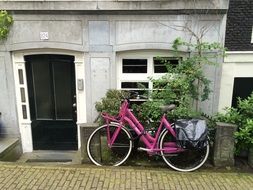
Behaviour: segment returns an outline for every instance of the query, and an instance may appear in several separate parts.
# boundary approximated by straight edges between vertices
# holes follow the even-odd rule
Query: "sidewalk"
[[[153,190],[162,189],[181,190],[183,189],[192,190],[253,190],[253,173],[221,172],[219,172],[200,170],[196,172],[186,173],[175,172],[167,168],[162,168],[120,167],[104,168],[91,165],[68,165],[46,164],[48,165],[28,164],[6,163],[0,162],[0,190],[11,189],[12,190],[21,189],[27,190],[30,189],[39,189],[44,190],[48,189],[57,190],[71,189],[103,190],[109,190],[113,189],[118,190],[135,190],[133,189],[144,190],[148,189]]]

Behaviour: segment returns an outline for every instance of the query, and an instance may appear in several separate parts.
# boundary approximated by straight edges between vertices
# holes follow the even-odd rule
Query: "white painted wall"
[[[225,107],[231,107],[233,91],[234,79],[236,77],[253,77],[253,52],[247,51],[249,52],[227,52],[227,57],[225,57],[224,62],[222,68],[222,73],[220,89],[220,94],[219,105],[218,110],[222,112]]]

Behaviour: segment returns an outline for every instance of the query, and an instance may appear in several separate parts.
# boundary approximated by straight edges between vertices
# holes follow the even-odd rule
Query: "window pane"
[[[51,86],[51,82],[50,65],[46,60],[40,59],[42,60],[36,60],[36,63],[35,60],[32,66],[33,67],[34,87],[35,101],[36,107],[37,119],[53,119],[54,117],[53,93],[53,87]]]
[[[72,90],[72,72],[72,66],[73,66],[71,62],[56,62],[53,64],[54,74],[55,96],[56,118],[57,119],[72,119]]]
[[[168,72],[167,67],[166,69],[166,64],[170,64],[173,66],[171,67],[176,67],[178,65],[180,58],[170,57],[160,57],[158,58],[154,58],[154,73],[164,73]]]
[[[25,103],[26,102],[25,93],[25,89],[24,88],[20,88],[21,98],[21,102]]]
[[[138,95],[145,95],[145,93],[147,97],[148,91],[148,87],[149,83],[147,82],[122,82],[121,85],[122,90],[127,90],[135,92],[137,92]]]
[[[24,84],[23,71],[22,69],[18,69],[19,80],[19,84]]]
[[[123,69],[122,67],[123,73],[147,73],[147,59],[123,59]]]
[[[22,109],[23,119],[27,119],[27,112],[26,105],[22,105]]]
[[[121,84],[121,88],[136,88],[134,89],[139,88],[137,89],[144,88],[148,88],[148,82],[122,82]]]

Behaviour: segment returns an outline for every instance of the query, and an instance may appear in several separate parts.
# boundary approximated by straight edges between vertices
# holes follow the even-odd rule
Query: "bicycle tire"
[[[94,131],[90,136],[87,143],[87,151],[89,159],[96,165],[99,166],[118,166],[122,164],[126,161],[130,154],[133,146],[132,137],[129,131],[124,127],[119,125],[113,124],[108,124],[110,125],[105,125],[101,126]],[[121,127],[121,129],[114,143],[111,148],[108,146],[107,141],[107,127],[109,127],[110,134],[112,135],[115,130],[120,127]]]
[[[210,148],[207,140],[207,145],[202,149],[185,149],[185,151],[177,153],[171,154],[167,154],[163,152],[165,151],[161,151],[161,155],[166,164],[176,171],[185,172],[190,172],[199,169],[206,161],[208,157]],[[175,138],[171,135],[167,129],[165,129],[161,134],[159,139],[159,145],[160,149],[164,149],[164,144],[170,142],[176,142]]]

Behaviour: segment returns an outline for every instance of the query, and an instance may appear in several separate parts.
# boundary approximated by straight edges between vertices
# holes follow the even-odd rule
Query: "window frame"
[[[150,82],[150,77],[154,78],[152,79],[157,79],[165,75],[167,73],[155,73],[154,60],[155,57],[157,57],[176,58],[172,51],[130,51],[132,52],[127,52],[119,53],[118,52],[116,61],[117,65],[117,89],[120,90],[132,90],[128,88],[124,89],[121,88],[121,83],[126,82],[148,82],[148,89],[149,91],[153,90],[153,85],[151,81]],[[123,59],[147,59],[147,73],[123,73]],[[181,59],[185,57],[180,54],[179,55],[179,59]],[[142,99],[138,100],[141,101],[145,101]],[[137,89],[132,89],[135,90]]]

